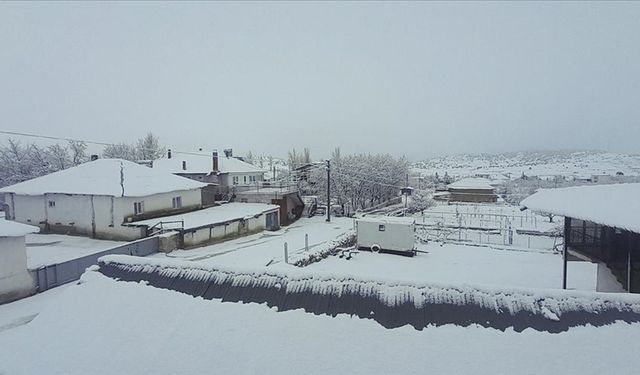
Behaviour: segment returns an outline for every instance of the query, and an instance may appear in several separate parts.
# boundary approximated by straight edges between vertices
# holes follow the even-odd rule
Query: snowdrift
[[[555,333],[565,331],[574,326],[587,325],[599,326],[621,321],[631,323],[640,321],[640,296],[636,295],[525,289],[501,289],[463,285],[411,284],[382,279],[370,280],[336,275],[318,274],[297,268],[284,272],[274,272],[263,269],[232,269],[199,267],[191,262],[110,255],[99,259],[99,272],[109,277],[124,281],[145,282],[152,286],[176,291],[209,300],[218,299],[224,302],[263,303],[282,311],[301,309],[310,313],[333,316],[344,314],[373,320],[387,328],[409,325],[419,330],[429,326],[451,324],[466,326],[473,324],[503,330],[512,327],[517,333],[527,328]]]

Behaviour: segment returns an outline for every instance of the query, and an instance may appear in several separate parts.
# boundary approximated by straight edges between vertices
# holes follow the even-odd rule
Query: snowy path
[[[349,218],[337,217],[332,219],[332,223],[326,223],[324,217],[315,217],[311,218],[303,218],[291,225],[274,232],[265,232],[200,248],[185,250],[178,250],[168,254],[157,254],[152,257],[173,258],[194,261],[202,264],[248,266],[255,267],[265,266],[270,262],[282,262],[284,255],[284,242],[288,244],[289,254],[293,255],[304,250],[305,242],[305,234],[309,234],[309,248],[313,247],[334,239],[341,234],[353,227],[353,220]]]

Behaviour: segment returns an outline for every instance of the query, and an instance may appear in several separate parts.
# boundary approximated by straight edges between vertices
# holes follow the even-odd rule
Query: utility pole
[[[330,213],[331,209],[330,194],[331,191],[330,186],[331,186],[330,181],[330,160],[326,160],[327,180],[327,217],[326,221],[330,223]]]

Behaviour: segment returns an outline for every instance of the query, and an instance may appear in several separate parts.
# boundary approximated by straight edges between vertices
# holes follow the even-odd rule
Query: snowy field
[[[127,242],[100,240],[93,239],[86,237],[51,234],[28,234],[26,237],[27,253],[27,265],[28,269],[36,269],[42,266],[59,263],[87,255],[94,254],[118,246],[125,244]]]
[[[218,373],[243,374],[416,374],[426,373],[447,374],[634,374],[640,363],[636,346],[624,344],[640,341],[640,331],[636,324],[618,323],[600,327],[580,326],[556,335],[527,329],[520,333],[476,326],[462,327],[451,325],[432,327],[419,331],[407,326],[388,330],[371,320],[341,315],[334,318],[305,313],[301,310],[278,312],[263,305],[210,301],[137,283],[117,282],[92,271],[85,275],[82,284],[67,288],[30,323],[0,332],[0,370],[2,374],[86,374],[191,374]],[[601,346],[594,343],[616,347],[603,356]]]
[[[383,278],[406,281],[443,283],[451,285],[466,284],[486,286],[538,288],[562,288],[562,258],[559,254],[529,251],[498,250],[492,248],[446,244],[441,246],[435,242],[417,246],[421,252],[414,257],[407,257],[391,254],[360,251],[349,260],[335,255],[306,267],[311,271],[343,275]],[[568,262],[568,288],[577,290],[596,291],[597,265],[589,262]]]
[[[640,155],[630,155],[600,152],[586,152],[560,153],[530,153],[524,152],[508,154],[484,155],[456,155],[429,159],[414,164],[412,172],[426,176],[435,175],[444,176],[445,172],[452,177],[474,176],[478,174],[488,174],[492,179],[519,178],[523,173],[529,176],[564,176],[568,178],[596,175],[615,175],[620,172],[627,176],[640,176]]]
[[[316,247],[334,239],[341,234],[353,228],[353,219],[340,217],[333,217],[331,223],[326,223],[324,217],[316,216],[311,218],[302,218],[291,225],[274,232],[266,231],[257,234],[228,241],[204,247],[187,250],[179,250],[166,254],[155,254],[154,257],[171,258],[189,260],[203,264],[251,267],[263,267],[270,263],[275,264],[284,262],[284,245],[286,241],[291,260],[305,252],[305,233],[308,237],[309,250],[313,250]]]

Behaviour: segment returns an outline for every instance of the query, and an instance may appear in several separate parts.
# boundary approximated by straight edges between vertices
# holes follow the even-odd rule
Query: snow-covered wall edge
[[[410,325],[419,330],[432,325],[455,324],[465,326],[476,324],[503,330],[509,328],[519,331],[530,328],[542,331],[561,332],[573,326],[590,324],[596,326],[608,324],[620,320],[631,323],[640,322],[640,296],[634,295],[551,290],[519,289],[500,289],[467,285],[410,284],[406,282],[381,279],[377,280],[314,273],[304,269],[294,268],[285,272],[260,269],[207,268],[181,261],[110,255],[99,259],[100,272],[107,276],[125,281],[145,281],[153,286],[177,291],[206,299],[220,299],[224,301],[265,303],[282,311],[301,308],[308,312],[328,315],[347,314],[373,320],[388,328]]]
[[[356,240],[356,234],[354,230],[349,230],[336,238],[320,245],[308,252],[304,252],[299,254],[295,254],[293,264],[298,267],[305,267],[313,263],[318,262],[337,252],[339,248],[349,247],[355,244]]]

